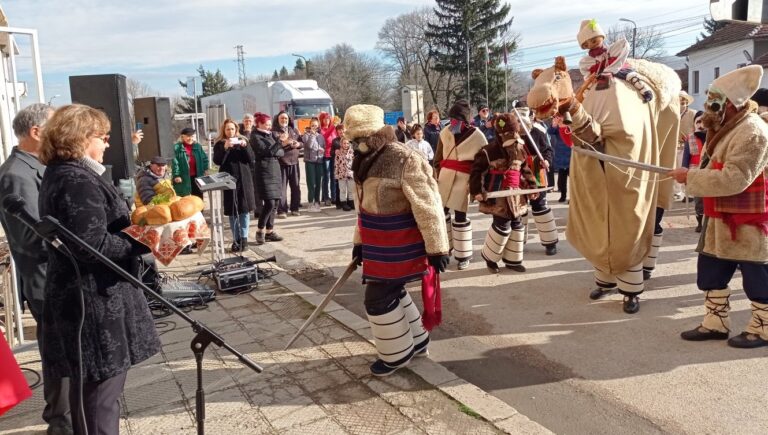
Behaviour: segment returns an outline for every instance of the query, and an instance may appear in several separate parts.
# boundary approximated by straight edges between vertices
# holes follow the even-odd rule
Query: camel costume
[[[525,229],[521,218],[528,210],[528,197],[524,195],[486,199],[486,193],[511,189],[528,189],[537,187],[537,182],[527,162],[529,156],[525,144],[519,135],[520,128],[516,116],[509,114],[497,114],[493,122],[495,134],[495,140],[484,148],[476,155],[470,176],[470,192],[472,196],[481,195],[485,198],[479,205],[480,212],[493,215],[493,222],[488,231],[481,254],[489,269],[494,273],[499,273],[498,262],[503,260],[506,267],[523,273],[526,267],[522,266],[525,235]]]
[[[595,280],[598,287],[589,297],[596,300],[616,288],[624,295],[624,311],[631,314],[639,310],[639,295],[644,289],[642,268],[644,260],[651,253],[656,207],[668,208],[671,202],[672,179],[659,183],[659,176],[614,165],[574,152],[571,162],[571,198],[566,238],[595,268]],[[551,116],[557,110],[567,110],[573,119],[573,135],[576,145],[597,148],[609,155],[649,164],[674,167],[679,125],[679,102],[680,80],[674,71],[665,66],[640,60],[631,60],[631,64],[655,93],[651,103],[644,103],[632,85],[622,80],[611,79],[607,89],[592,89],[586,93],[582,105],[575,99],[564,58],[557,58],[554,67],[533,72],[536,80],[528,96],[528,104],[535,108],[539,117]]]
[[[393,128],[384,125],[384,114],[381,108],[368,105],[354,105],[347,110],[344,121],[345,137],[358,143],[358,152],[353,163],[355,186],[355,200],[360,216],[354,235],[354,256],[362,259],[365,290],[365,306],[379,358],[371,367],[371,372],[378,376],[384,376],[407,364],[414,355],[426,355],[429,336],[427,330],[439,323],[439,293],[434,307],[430,305],[434,300],[427,301],[425,292],[425,311],[424,326],[418,309],[405,289],[405,283],[422,279],[423,290],[440,291],[426,287],[425,274],[430,274],[434,284],[438,284],[433,268],[436,259],[447,265],[449,248],[438,189],[429,165],[419,152],[398,144]]]
[[[452,247],[454,256],[459,263],[459,270],[468,267],[473,251],[471,221],[466,217],[469,201],[469,179],[472,163],[476,155],[487,143],[486,137],[481,131],[470,124],[470,109],[468,103],[459,99],[449,111],[448,115],[451,119],[451,125],[443,129],[440,134],[434,160],[439,190],[445,212],[444,217],[448,240],[452,240]],[[455,220],[451,221],[450,209],[455,211]]]
[[[725,106],[725,101],[716,102],[712,95],[722,95],[739,110],[716,131],[708,130],[705,156],[700,169],[690,169],[687,173],[687,189],[693,195],[703,198],[705,218],[698,248],[697,285],[704,292],[706,313],[700,327],[681,333],[683,339],[694,341],[729,338],[730,320],[728,316],[730,290],[728,285],[737,268],[741,268],[744,290],[751,303],[752,317],[745,331],[727,341],[730,346],[742,348],[768,346],[768,125],[756,114],[757,104],[748,99],[759,86],[763,72],[762,67],[755,65],[735,70],[715,80],[710,87],[709,98],[705,107]]]

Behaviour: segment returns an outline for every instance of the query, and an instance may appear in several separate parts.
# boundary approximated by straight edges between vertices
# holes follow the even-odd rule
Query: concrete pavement
[[[596,303],[586,298],[593,285],[591,268],[561,236],[560,251],[554,258],[545,256],[532,222],[526,253],[527,273],[504,272],[490,276],[478,254],[491,219],[470,209],[474,225],[475,258],[469,270],[457,272],[453,261],[450,272],[443,275],[444,324],[433,333],[432,359],[556,433],[723,433],[768,434],[768,418],[760,406],[768,397],[763,379],[768,378],[767,349],[743,350],[728,348],[724,342],[690,343],[679,339],[679,332],[697,325],[703,313],[701,292],[695,288],[695,220],[686,218],[684,206],[678,202],[665,220],[665,238],[656,272],[641,299],[641,310],[634,316],[621,311],[621,297],[616,294]],[[324,292],[350,260],[352,229],[356,219],[354,213],[324,207],[323,212],[277,220],[276,229],[286,240],[260,247],[258,252],[277,255],[278,262],[311,287]],[[359,271],[335,297],[338,303],[364,316]],[[741,278],[733,280],[732,314],[735,331],[741,331],[749,318],[748,303],[741,290]],[[554,202],[558,194],[549,194],[562,233],[566,223],[567,205]]]

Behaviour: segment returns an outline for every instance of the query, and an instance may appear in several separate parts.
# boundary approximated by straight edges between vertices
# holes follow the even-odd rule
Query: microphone
[[[40,220],[33,217],[26,208],[26,200],[22,197],[16,194],[11,194],[2,199],[2,208],[6,213],[15,217],[32,230],[43,239],[51,243],[54,247],[58,248],[62,243],[55,234],[55,229],[42,224]]]

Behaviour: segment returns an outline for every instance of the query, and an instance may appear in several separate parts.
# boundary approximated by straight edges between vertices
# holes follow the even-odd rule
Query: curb
[[[532,435],[553,434],[549,430],[525,416],[506,403],[459,377],[441,365],[427,358],[421,358],[406,367],[431,385],[460,403],[470,408],[503,433]],[[332,300],[327,306],[324,312],[357,334],[373,344],[373,340],[368,321],[362,318]],[[319,293],[286,273],[282,271],[271,278],[277,283],[284,287],[314,306],[318,305],[325,295]]]

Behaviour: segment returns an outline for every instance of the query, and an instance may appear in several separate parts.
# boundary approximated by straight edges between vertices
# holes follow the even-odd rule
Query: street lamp
[[[297,54],[292,54],[292,56],[298,57],[302,59],[304,62],[305,66],[305,70],[306,78],[309,78],[310,74],[309,65],[309,61],[304,56]]]
[[[49,99],[48,104],[50,106],[51,106],[53,101],[57,98],[61,96],[60,94],[56,94]]]
[[[629,22],[633,25],[633,29],[632,48],[632,58],[635,58],[636,37],[637,31],[637,25],[634,21],[624,18],[619,18],[619,21]]]

